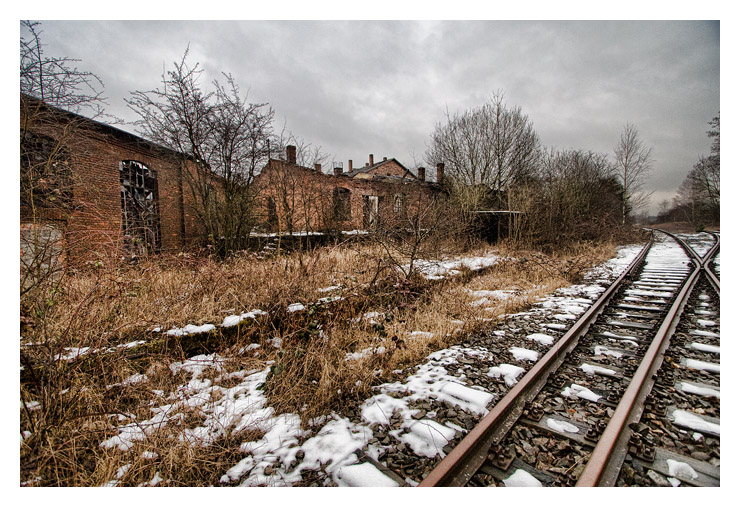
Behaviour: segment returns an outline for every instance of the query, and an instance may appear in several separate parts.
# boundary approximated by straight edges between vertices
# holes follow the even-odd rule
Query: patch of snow
[[[702,361],[691,359],[686,359],[686,367],[696,370],[700,370],[719,373],[720,371],[720,364]]]
[[[542,483],[537,479],[526,471],[522,469],[517,469],[514,473],[502,481],[506,487],[542,487]]]
[[[319,298],[317,302],[319,304],[327,304],[332,302],[344,300],[344,298],[340,296],[331,296],[333,297],[329,297]]]
[[[189,324],[182,328],[175,328],[171,329],[166,332],[167,335],[176,336],[183,336],[192,334],[196,334],[209,332],[214,330],[217,328],[212,324],[206,324],[199,326]]]
[[[248,345],[239,349],[238,354],[243,354],[248,351],[256,349],[260,347],[260,344],[256,343],[252,343]]]
[[[455,276],[460,274],[460,269],[464,267],[473,271],[477,271],[494,265],[503,259],[498,256],[491,254],[485,256],[478,256],[466,257],[444,261],[418,260],[416,266],[421,275],[430,280],[436,280],[443,279],[449,276]],[[408,270],[408,265],[403,268]]]
[[[517,360],[536,361],[539,356],[538,352],[529,349],[517,347],[513,347],[508,350],[513,356]]]
[[[701,330],[693,330],[689,331],[689,335],[700,336],[705,337],[720,338],[719,334],[714,332]]]
[[[546,421],[547,426],[552,429],[556,431],[570,433],[579,433],[579,428],[576,426],[566,421],[552,418],[548,418]]]
[[[690,346],[696,350],[711,353],[720,354],[720,347],[718,346],[710,345],[701,343],[694,342]]]
[[[718,436],[720,435],[720,425],[706,420],[693,413],[683,410],[677,409],[672,412],[673,419],[676,425],[694,430],[703,433],[707,433]]]
[[[241,313],[240,315],[230,315],[224,318],[221,327],[229,327],[234,326],[238,324],[242,321],[246,319],[251,319],[256,320],[257,317],[261,315],[266,315],[267,312],[257,309],[255,309],[250,312]]]
[[[362,359],[374,355],[382,354],[386,352],[386,348],[382,346],[377,347],[369,347],[362,350],[358,352],[352,353],[347,353],[345,356],[345,361],[349,361]]]
[[[595,355],[605,355],[612,356],[618,358],[622,357],[624,354],[621,352],[611,349],[607,347],[596,345],[594,348]]]
[[[665,459],[668,466],[669,475],[673,477],[679,477],[681,476],[693,479],[698,479],[699,477],[698,473],[687,463],[670,459]]]
[[[549,329],[558,330],[563,330],[567,329],[567,325],[563,324],[553,323],[547,323],[545,324],[541,324],[541,328],[542,327]]]
[[[317,292],[323,293],[341,289],[343,287],[340,285],[336,285],[338,286],[333,286],[322,288],[317,289]]]
[[[515,365],[507,364],[500,364],[499,366],[491,367],[488,372],[488,375],[496,378],[503,377],[507,385],[510,386],[516,384],[519,376],[524,373],[524,369]]]
[[[549,335],[541,333],[535,333],[526,336],[527,339],[533,340],[543,345],[549,346],[553,343],[555,338]]]
[[[573,383],[570,387],[566,387],[561,394],[567,397],[580,397],[580,398],[595,402],[599,400],[601,396],[593,392],[589,389],[583,386]]]
[[[717,389],[706,387],[702,387],[691,383],[685,382],[681,382],[681,389],[682,391],[703,396],[713,397],[720,398],[720,391]]]
[[[583,371],[588,375],[595,375],[595,374],[608,376],[612,376],[616,374],[616,371],[611,369],[595,365],[584,363],[579,367]]]
[[[409,433],[401,433],[399,429],[397,436],[395,431],[390,433],[401,441],[409,445],[416,454],[432,458],[436,456],[444,457],[445,453],[442,450],[456,434],[455,430],[428,419],[423,419],[414,422],[407,426]]]
[[[575,315],[569,314],[556,314],[552,316],[556,319],[563,321],[574,320],[576,319]]]
[[[305,310],[305,306],[303,304],[299,303],[292,303],[294,304],[290,304],[287,308],[287,311],[290,313],[294,312],[299,311]]]
[[[336,479],[339,486],[350,487],[396,487],[400,485],[383,473],[370,463],[365,463],[350,465],[339,468],[336,473]]]
[[[59,354],[55,355],[55,360],[61,360],[69,362],[75,360],[80,357],[87,354],[91,351],[90,347],[83,347],[79,348],[75,347],[66,347],[64,350],[68,353],[64,354]]]
[[[114,348],[119,349],[129,349],[140,345],[146,343],[146,341],[144,340],[137,340],[139,341],[134,341],[118,345]],[[108,350],[112,350],[114,349],[110,349]]]

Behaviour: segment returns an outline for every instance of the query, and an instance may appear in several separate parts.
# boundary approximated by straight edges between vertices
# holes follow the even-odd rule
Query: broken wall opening
[[[122,227],[125,247],[131,254],[144,255],[158,251],[161,247],[161,236],[159,214],[159,204],[158,185],[156,172],[152,170],[142,163],[130,160],[120,162],[121,205],[122,213]]]

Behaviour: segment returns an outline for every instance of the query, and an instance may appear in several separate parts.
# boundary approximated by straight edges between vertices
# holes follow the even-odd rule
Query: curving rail
[[[576,345],[579,339],[595,321],[611,300],[623,281],[631,276],[644,261],[653,242],[652,237],[624,272],[614,282],[595,303],[516,385],[491,410],[481,421],[430,473],[418,486],[424,487],[445,486],[460,486],[466,483],[485,461],[492,443],[502,438],[523,412],[527,403],[531,401],[544,385],[549,375],[561,365],[567,355]]]
[[[679,243],[695,262],[695,268],[687,280],[654,338],[646,354],[602,435],[578,481],[576,486],[615,486],[625,456],[629,448],[628,444],[632,432],[629,425],[640,421],[645,400],[652,389],[658,368],[660,367],[670,338],[675,330],[682,312],[699,276],[703,271],[719,295],[719,283],[708,265],[719,249],[719,237],[715,235],[715,245],[702,257],[682,239],[665,231],[659,231],[671,237]]]
[[[716,243],[701,257],[682,239],[663,231],[657,231],[675,239],[691,259],[692,270],[687,277],[683,270],[663,267],[663,279],[651,273],[641,280],[634,280],[653,243],[652,238],[625,272],[523,378],[502,398],[470,433],[429,473],[419,486],[460,486],[465,484],[491,456],[491,449],[498,447],[499,458],[502,451],[498,444],[523,415],[531,419],[532,403],[549,380],[595,323],[601,314],[605,312],[617,293],[658,294],[661,286],[675,286],[675,291],[666,302],[668,310],[661,317],[660,326],[647,345],[642,346],[644,354],[616,406],[577,481],[572,482],[577,486],[614,486],[633,437],[631,428],[640,420],[645,402],[649,396],[669,342],[689,296],[702,272],[719,296],[719,282],[709,264],[719,250],[719,237],[715,235]],[[664,312],[656,307],[630,301],[638,298],[625,297],[612,305],[618,307],[620,312]],[[609,324],[630,327],[630,323],[611,320]],[[638,329],[651,329],[645,324],[632,324]],[[625,283],[634,283],[631,289],[624,289]]]

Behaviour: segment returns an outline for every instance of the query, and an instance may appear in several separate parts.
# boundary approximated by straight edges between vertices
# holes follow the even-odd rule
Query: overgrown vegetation
[[[447,281],[429,281],[416,274],[409,276],[383,260],[382,248],[371,243],[353,246],[341,245],[259,259],[255,253],[243,253],[222,261],[196,255],[162,256],[131,265],[106,259],[36,288],[21,298],[21,481],[31,485],[93,486],[116,480],[125,485],[156,483],[155,470],[172,485],[218,485],[218,476],[240,459],[239,443],[260,435],[240,435],[227,432],[209,446],[188,445],[181,437],[184,428],[195,427],[202,419],[197,408],[182,415],[179,423],[154,432],[126,452],[99,446],[102,441],[115,435],[119,421],[150,419],[152,403],[165,403],[162,393],[174,392],[187,379],[170,366],[197,353],[216,353],[227,359],[223,371],[205,372],[200,378],[214,380],[232,371],[272,369],[263,388],[276,412],[300,413],[303,420],[341,410],[369,395],[372,386],[395,377],[393,372],[415,365],[429,353],[454,343],[461,334],[473,333],[557,287],[572,282],[590,265],[614,254],[607,244],[596,251],[586,244],[556,256],[517,251],[502,244],[495,252],[503,260],[483,273],[464,272]],[[176,337],[160,332],[190,324],[221,323],[225,316],[260,308],[268,314],[200,335]],[[484,307],[472,305],[475,290],[492,287],[513,291],[511,297]],[[347,356],[372,347],[386,352],[351,359]],[[288,313],[287,306],[301,301],[307,309]],[[146,375],[146,382],[128,383],[133,375]],[[344,299],[319,303],[327,295]],[[325,293],[318,289],[337,287]],[[121,471],[123,463],[132,465]]]
[[[199,373],[198,381],[228,385],[245,372],[270,370],[262,389],[275,412],[300,414],[302,421],[343,410],[368,396],[373,385],[395,378],[435,351],[483,329],[556,288],[577,281],[585,269],[613,255],[615,232],[622,212],[618,186],[601,156],[574,151],[543,156],[530,121],[517,108],[509,109],[498,95],[478,113],[449,117],[450,122],[479,129],[469,148],[474,154],[482,141],[498,149],[460,168],[473,171],[470,181],[452,173],[446,190],[453,199],[399,203],[398,215],[373,227],[367,242],[306,249],[274,256],[243,250],[246,234],[254,223],[252,183],[256,170],[270,154],[272,111],[264,104],[248,104],[230,78],[211,95],[199,89],[197,65],[189,68],[184,59],[163,77],[163,90],[135,93],[130,103],[141,115],[144,135],[183,154],[183,163],[199,166],[189,188],[213,251],[142,258],[132,265],[114,256],[115,248],[80,267],[51,261],[63,238],[46,221],[52,210],[63,214],[68,174],[66,147],[75,136],[69,130],[60,138],[27,137],[21,124],[21,203],[31,209],[30,256],[22,259],[20,301],[21,362],[20,471],[22,484],[47,486],[150,485],[199,486],[218,484],[219,475],[241,458],[240,443],[262,436],[226,427],[206,446],[182,436],[205,420],[204,409],[196,405],[172,409],[173,424],[148,426],[141,439],[125,449],[103,446],[124,420],[135,425],[152,418],[152,410],[171,405],[172,396],[190,380],[178,364],[197,354],[218,354],[224,361]],[[462,267],[457,277],[430,281],[420,274],[420,261],[452,255],[493,253],[469,234],[473,213],[483,205],[507,206],[515,201],[527,215],[515,236],[526,241],[496,246],[499,263],[478,273]],[[100,106],[100,92],[82,93],[71,82],[84,88],[96,83],[95,76],[66,67],[69,60],[43,59],[35,24],[27,24],[32,40],[21,43],[21,91],[64,107]],[[506,290],[508,298],[475,305],[478,289]],[[260,310],[233,327],[221,326],[225,318]],[[214,325],[194,334],[166,332],[204,323]],[[439,126],[439,142],[452,131]],[[32,108],[21,118],[34,119]]]

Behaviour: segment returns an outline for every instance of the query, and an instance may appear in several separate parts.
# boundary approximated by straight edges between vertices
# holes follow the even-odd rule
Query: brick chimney
[[[348,162],[348,172],[352,172],[353,168],[353,164],[351,158]]]
[[[418,170],[418,179],[422,181],[425,181],[425,168],[423,167],[419,167]]]
[[[287,162],[291,164],[295,164],[296,162],[296,146],[292,145],[288,145],[287,147],[286,145],[286,154]]]
[[[383,161],[387,161],[387,157],[383,157]]]
[[[437,166],[437,183],[442,184],[444,180],[444,163],[438,163]]]
[[[315,170],[320,173],[322,172],[322,167],[320,163],[315,163],[314,166]]]
[[[371,167],[374,163],[374,158],[373,154],[369,154],[369,164]]]
[[[343,172],[343,171],[342,167],[334,167],[334,176],[341,176]]]

